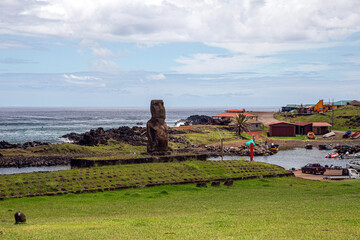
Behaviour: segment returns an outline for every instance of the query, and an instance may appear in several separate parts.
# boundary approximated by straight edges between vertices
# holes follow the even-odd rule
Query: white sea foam
[[[68,143],[72,143],[75,141],[70,140],[67,138],[60,137],[58,138],[61,142]]]

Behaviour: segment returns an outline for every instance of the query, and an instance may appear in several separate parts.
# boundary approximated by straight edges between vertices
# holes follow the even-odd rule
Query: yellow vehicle
[[[275,144],[272,144],[269,146],[269,150],[273,153],[277,153],[278,151],[279,145]]]
[[[308,132],[307,135],[309,139],[315,139],[315,134],[312,132]]]

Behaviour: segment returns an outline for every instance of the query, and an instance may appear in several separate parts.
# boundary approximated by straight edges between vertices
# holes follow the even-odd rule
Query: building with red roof
[[[269,126],[269,136],[274,137],[274,136],[279,137],[292,137],[296,136],[296,126],[295,124],[281,121],[277,121],[268,124]]]
[[[225,124],[227,125],[231,123],[231,118],[234,118],[239,115],[243,115],[254,121],[248,123],[250,124],[254,124],[254,127],[250,127],[253,129],[255,129],[255,128],[259,130],[261,129],[261,123],[256,120],[258,120],[258,116],[253,114],[247,113],[243,110],[235,109],[231,109],[233,110],[227,110],[223,113],[215,115],[212,116],[214,124]]]
[[[329,127],[333,126],[332,125],[326,122],[313,122],[312,125],[313,132],[317,135],[321,135],[325,134],[329,132]]]
[[[307,133],[312,131],[312,123],[310,122],[297,122],[295,123],[296,129],[296,134],[301,135],[306,135]]]
[[[321,135],[325,134],[329,132],[329,127],[331,127],[331,124],[324,122],[314,122],[312,123],[308,122],[304,122],[290,123],[281,121],[277,121],[275,122],[269,123],[269,136],[277,136],[290,137],[298,135],[306,135],[307,133],[312,131],[316,135]]]

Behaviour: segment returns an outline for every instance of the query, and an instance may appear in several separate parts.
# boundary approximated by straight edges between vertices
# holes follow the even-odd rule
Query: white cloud
[[[273,58],[267,57],[256,57],[245,55],[241,55],[225,56],[213,54],[196,54],[189,57],[181,57],[175,61],[183,65],[176,67],[172,69],[181,73],[202,74],[206,73],[209,74],[245,71],[254,70],[266,65],[279,62],[279,60]]]
[[[0,39],[0,49],[29,49],[34,48],[31,44],[14,40],[7,39],[1,38]]]
[[[149,80],[165,80],[166,78],[166,76],[164,74],[160,73],[158,74],[152,74],[147,76],[146,78]]]
[[[253,56],[270,55],[285,51],[303,50],[307,50],[323,48],[327,48],[334,47],[341,44],[337,42],[321,43],[310,42],[312,43],[302,42],[271,42],[264,41],[260,42],[220,42],[216,43],[214,42],[210,43],[206,43],[207,45],[216,47],[220,47],[235,52],[239,52]]]
[[[298,65],[294,67],[285,67],[280,70],[283,72],[315,72],[329,70],[330,68],[331,67],[326,64],[318,63],[303,63]]]
[[[92,40],[89,40],[85,39],[80,42],[80,46],[82,47],[89,48],[94,56],[95,60],[89,62],[89,66],[91,70],[105,72],[113,72],[120,71],[120,67],[117,64],[117,63],[109,59],[115,59],[121,57],[121,53],[115,53],[109,49],[107,48],[102,47],[96,42]],[[78,50],[80,53],[84,53],[83,49]]]
[[[92,1],[83,0],[43,1],[2,1],[0,7],[5,13],[0,16],[0,34],[19,34],[41,36],[52,36],[75,39],[116,40],[142,42],[196,41],[203,42],[240,42],[245,43],[254,42],[261,42],[278,43],[303,41],[314,42],[325,42],[331,40],[340,40],[360,30],[360,5],[358,0],[337,0],[333,1],[323,0],[246,0],[242,1],[232,0],[227,1],[219,0],[205,0],[201,1],[179,0],[156,1],[130,0],[118,1],[114,0]]]
[[[63,76],[66,82],[72,84],[85,86],[102,87],[106,87],[106,86],[102,79],[100,78],[89,76],[79,76],[72,74],[64,74]]]

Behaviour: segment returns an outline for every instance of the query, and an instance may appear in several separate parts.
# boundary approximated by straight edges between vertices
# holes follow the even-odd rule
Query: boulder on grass
[[[220,182],[219,181],[215,181],[211,183],[211,186],[216,186],[214,187],[219,186],[220,186]]]
[[[233,180],[226,180],[224,184],[226,186],[232,186],[233,184]]]
[[[26,222],[26,217],[24,213],[20,211],[17,211],[15,214],[15,224],[24,223]]]
[[[207,187],[207,183],[205,182],[198,182],[196,186],[197,187]]]

